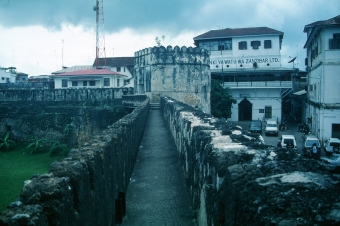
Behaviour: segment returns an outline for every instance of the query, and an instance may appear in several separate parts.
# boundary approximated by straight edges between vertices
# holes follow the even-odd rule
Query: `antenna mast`
[[[96,6],[93,7],[94,11],[96,11],[96,66],[97,70],[101,66],[107,67],[106,66],[106,59],[105,46],[104,27],[104,15],[103,4],[103,0],[96,0]]]

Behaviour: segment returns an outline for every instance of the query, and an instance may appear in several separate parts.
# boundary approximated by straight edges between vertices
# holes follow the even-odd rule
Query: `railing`
[[[225,82],[223,83],[223,87],[227,87],[232,88],[236,87],[240,88],[251,87],[259,87],[257,88],[266,87],[274,87],[287,88],[291,88],[292,86],[292,81],[251,81],[249,82]]]

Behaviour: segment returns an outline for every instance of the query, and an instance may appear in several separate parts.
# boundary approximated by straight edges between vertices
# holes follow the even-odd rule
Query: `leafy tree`
[[[233,99],[229,92],[229,88],[224,88],[221,86],[221,82],[220,80],[212,79],[211,82],[211,92],[210,96],[211,104],[211,113],[214,117],[221,118],[221,117],[226,118],[230,118],[232,105],[238,102],[234,99]]]
[[[0,148],[5,148],[5,150],[11,149],[10,148],[15,146],[15,142],[9,139],[9,135],[11,134],[7,133],[6,134],[3,138],[0,139]]]

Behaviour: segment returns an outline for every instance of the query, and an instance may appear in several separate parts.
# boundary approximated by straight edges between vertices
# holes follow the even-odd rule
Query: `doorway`
[[[252,103],[246,98],[244,98],[238,105],[238,120],[241,121],[251,121],[252,119]]]

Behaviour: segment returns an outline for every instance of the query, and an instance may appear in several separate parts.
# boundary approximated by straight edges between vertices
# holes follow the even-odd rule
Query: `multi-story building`
[[[312,132],[322,140],[333,137],[336,138],[336,137],[340,138],[340,16],[338,16],[327,20],[317,21],[305,26],[304,31],[307,35],[307,40],[304,47],[307,51],[306,66],[307,64],[307,81],[308,85],[306,117],[309,125]]]
[[[280,122],[283,111],[290,111],[284,107],[291,105],[285,103],[288,94],[292,92],[292,75],[296,70],[293,68],[283,68],[281,65],[281,56],[280,52],[284,33],[267,27],[256,27],[252,28],[231,28],[209,31],[194,38],[195,45],[210,51],[210,67],[212,79],[219,79],[223,81],[223,87],[230,87],[230,92],[233,97],[238,103],[233,105],[232,114],[229,119],[233,121],[258,119],[275,118]]]

